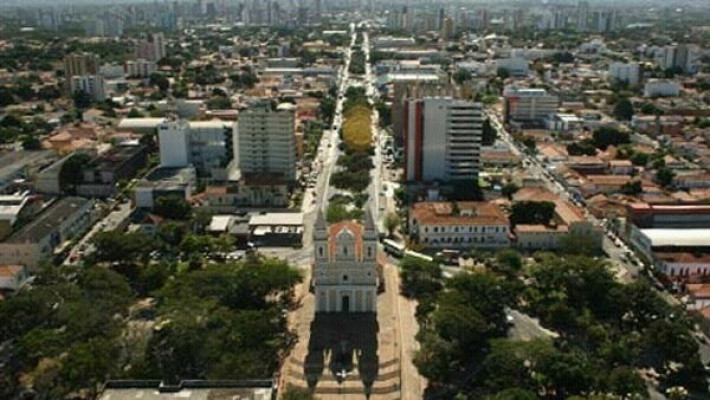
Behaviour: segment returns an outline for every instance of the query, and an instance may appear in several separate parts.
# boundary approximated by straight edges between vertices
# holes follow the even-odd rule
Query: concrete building
[[[91,211],[93,207],[93,201],[79,197],[68,197],[57,201],[42,212],[32,221],[14,233],[0,244],[0,259],[5,263],[24,265],[31,269],[35,268],[44,260],[48,259],[52,256],[55,249],[85,230],[91,222]]]
[[[190,166],[182,168],[178,168],[160,167],[153,170],[143,179],[138,182],[134,190],[134,199],[136,207],[141,208],[152,209],[155,204],[155,200],[160,197],[175,196],[188,200],[191,196],[196,184],[196,175],[194,167]]]
[[[609,65],[608,74],[610,80],[614,82],[622,82],[631,85],[637,85],[640,83],[641,73],[641,68],[639,64],[635,63],[628,63],[614,62]]]
[[[406,100],[404,110],[405,174],[408,181],[421,182],[446,181],[463,181],[476,182],[478,178],[483,116],[482,105],[468,100],[459,100],[448,97],[427,97],[419,99]]]
[[[133,178],[136,174],[145,164],[147,160],[147,148],[142,145],[133,145],[129,146],[116,146],[98,156],[92,160],[86,168],[82,170],[81,181],[77,184],[76,189],[78,195],[86,197],[100,197],[104,198],[114,196],[119,188],[119,182],[123,181],[126,182]]]
[[[268,174],[272,176],[280,176],[284,181],[291,182],[296,181],[296,146],[295,123],[295,106],[288,104],[282,104],[274,109],[268,104],[260,104],[243,111],[240,115],[237,126],[236,161],[242,175],[261,174]]]
[[[326,227],[323,215],[319,210],[313,234],[315,258],[312,276],[316,301],[316,313],[343,312],[376,312],[378,278],[377,267],[377,231],[370,213],[366,211],[366,222],[364,226],[354,221],[343,221]]]
[[[31,204],[32,197],[28,191],[25,192],[5,195],[0,194],[0,241],[11,234],[16,223],[31,212]]]
[[[167,55],[165,38],[163,33],[153,33],[148,35],[146,39],[139,42],[136,47],[136,59],[143,59],[154,62],[159,61]]]
[[[496,60],[496,68],[500,69],[504,69],[509,72],[510,76],[521,77],[526,77],[529,73],[529,61],[526,59],[517,57],[515,58],[505,58]]]
[[[682,72],[690,74],[698,72],[700,65],[700,60],[701,52],[699,46],[688,44],[682,44],[678,45],[669,45],[658,49],[655,53],[655,61],[663,70],[672,69],[680,69]]]
[[[70,89],[72,93],[80,92],[84,92],[90,96],[93,101],[102,101],[106,99],[104,78],[99,75],[78,75],[70,77]]]
[[[504,100],[504,110],[505,120],[508,122],[512,121],[522,123],[528,123],[543,122],[551,116],[557,113],[559,102],[559,98],[553,95],[549,95],[546,90],[537,88],[521,88],[510,85],[505,87],[503,94]]]
[[[150,61],[143,59],[138,59],[134,61],[127,61],[125,64],[125,74],[129,77],[146,78],[157,71],[157,65],[155,61]]]
[[[0,193],[4,193],[11,189],[15,182],[19,180],[32,180],[42,168],[52,164],[58,155],[53,151],[43,150],[41,151],[16,151],[0,153]]]
[[[680,95],[681,86],[678,82],[674,80],[664,79],[651,79],[645,83],[644,88],[644,97],[676,97]]]
[[[490,202],[420,202],[414,204],[409,216],[409,228],[412,235],[418,242],[426,247],[439,248],[469,248],[473,247],[492,248],[500,248],[510,246],[509,220],[497,204]]]
[[[72,53],[64,57],[64,73],[65,77],[70,78],[74,76],[97,75],[99,74],[100,66],[100,59],[98,55],[91,53]]]
[[[221,180],[226,179],[226,168],[234,158],[234,136],[235,124],[222,121],[190,121],[179,120],[165,122],[158,126],[161,167],[180,168],[190,165],[194,166],[198,176],[217,178]]]
[[[562,199],[557,195],[544,188],[534,187],[527,187],[521,189],[513,195],[513,202],[536,201],[545,201],[552,202],[555,206],[553,218],[546,224],[519,224],[515,226],[516,243],[518,247],[527,250],[555,250],[561,248],[567,239],[576,237],[584,241],[591,248],[600,248],[604,231],[600,226],[595,226],[585,218],[584,213],[580,208]]]
[[[181,381],[177,383],[162,382],[158,380],[140,381],[122,380],[118,381],[108,381],[102,387],[101,392],[98,396],[98,400],[133,400],[137,399],[148,400],[173,400],[177,398],[187,400],[243,399],[247,400],[272,400],[275,396],[274,390],[275,384],[270,380],[229,381],[225,380],[216,381],[194,380]]]

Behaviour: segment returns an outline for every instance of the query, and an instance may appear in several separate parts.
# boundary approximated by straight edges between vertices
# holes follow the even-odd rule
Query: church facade
[[[371,215],[367,211],[364,226],[354,221],[343,221],[327,226],[321,212],[319,212],[314,230],[314,239],[315,261],[313,269],[313,281],[316,300],[316,313],[345,312],[376,313],[378,277],[377,270],[377,246],[378,236]]]

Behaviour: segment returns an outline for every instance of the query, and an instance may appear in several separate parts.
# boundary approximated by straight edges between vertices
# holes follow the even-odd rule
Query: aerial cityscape
[[[710,3],[706,0],[454,0],[4,0],[0,2],[0,399],[15,400],[420,400],[710,400]]]

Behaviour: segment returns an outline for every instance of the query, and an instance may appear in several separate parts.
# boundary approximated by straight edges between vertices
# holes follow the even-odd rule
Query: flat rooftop
[[[230,385],[229,382],[215,382],[214,386],[210,385],[209,381],[192,381],[188,383],[182,383],[174,387],[165,387],[160,382],[148,381],[119,381],[117,382],[108,382],[98,400],[166,400],[170,399],[197,400],[271,400],[273,392],[270,384],[258,384],[253,387],[241,384]]]
[[[159,167],[150,172],[145,178],[138,182],[137,187],[149,187],[157,189],[165,189],[174,188],[186,185],[195,180],[195,169],[191,166],[187,166],[189,167],[177,168]]]
[[[252,216],[249,223],[252,226],[266,225],[277,226],[296,226],[303,225],[303,213],[295,212],[291,213],[269,213]]]
[[[647,237],[651,242],[653,247],[710,247],[710,228],[702,228],[700,229],[640,229],[641,233]]]
[[[26,242],[33,243],[45,237],[56,230],[62,222],[72,215],[79,209],[85,206],[90,200],[80,197],[68,197],[60,200],[50,206],[32,221],[21,229],[10,236],[6,241],[8,243],[24,243]]]
[[[0,154],[0,178],[6,176],[13,174],[18,170],[23,168],[26,166],[51,157],[55,154],[53,151],[46,150],[48,151],[16,151]]]

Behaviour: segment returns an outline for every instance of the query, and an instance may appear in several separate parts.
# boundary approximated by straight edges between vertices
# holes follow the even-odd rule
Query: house
[[[426,247],[438,248],[477,247],[498,248],[510,246],[509,220],[503,211],[496,203],[490,202],[420,202],[413,205],[409,218],[409,228],[412,235],[418,242]]]
[[[614,175],[630,175],[633,173],[634,169],[633,163],[629,160],[610,160],[609,163],[609,168],[610,172]]]

